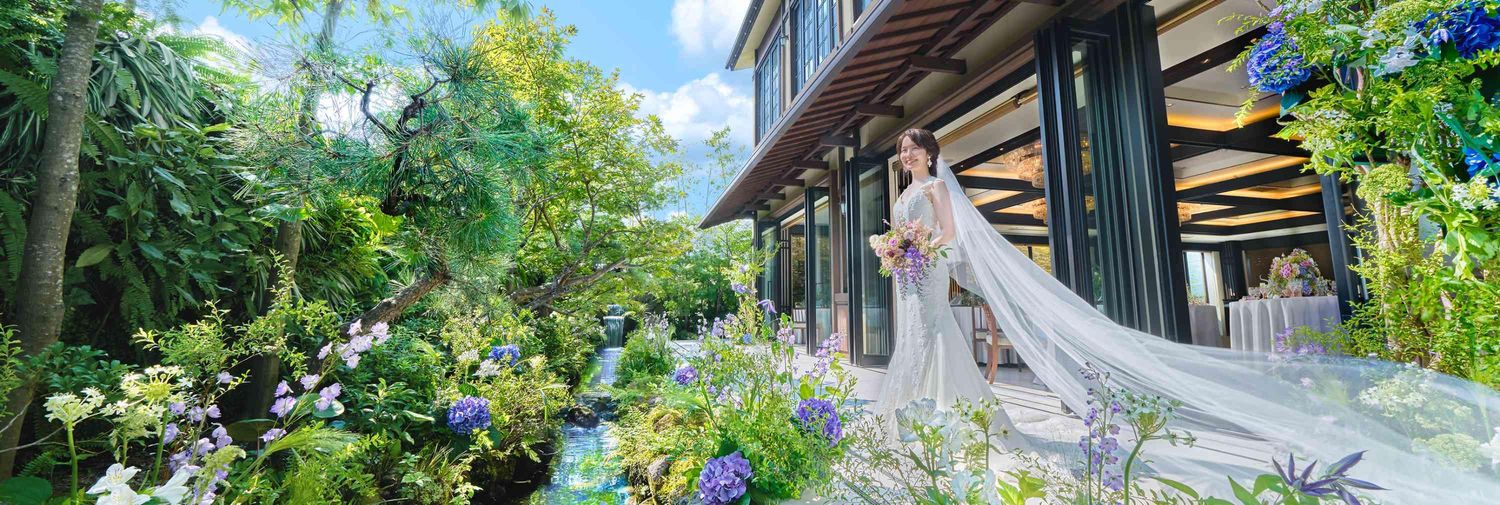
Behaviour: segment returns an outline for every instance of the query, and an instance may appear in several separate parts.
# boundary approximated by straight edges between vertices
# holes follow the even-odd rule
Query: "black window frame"
[[[791,28],[792,40],[791,63],[793,68],[792,77],[792,87],[794,95],[806,85],[837,43],[837,0],[797,0],[790,10],[789,24]]]
[[[781,87],[781,76],[784,65],[782,61],[782,48],[785,43],[782,33],[778,28],[756,65],[754,82],[755,90],[755,138],[758,143],[765,134],[780,118],[783,108],[783,99]]]

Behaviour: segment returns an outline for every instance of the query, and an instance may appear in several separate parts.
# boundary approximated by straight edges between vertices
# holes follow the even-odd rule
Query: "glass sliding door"
[[[809,309],[806,341],[809,352],[815,352],[817,346],[833,332],[833,314],[832,229],[831,224],[832,200],[827,188],[814,187],[807,190],[806,197],[806,236],[807,254],[806,305]]]
[[[856,161],[847,172],[850,181],[844,185],[848,188],[850,207],[850,225],[849,251],[851,279],[850,293],[853,318],[851,341],[851,356],[857,365],[878,366],[887,364],[891,357],[894,341],[891,307],[892,297],[890,280],[879,273],[879,260],[868,246],[867,237],[884,233],[890,205],[888,171],[883,164],[863,163]]]

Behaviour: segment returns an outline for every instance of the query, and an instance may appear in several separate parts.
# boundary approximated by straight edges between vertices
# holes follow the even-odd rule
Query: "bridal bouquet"
[[[911,286],[918,286],[925,278],[931,266],[940,258],[946,256],[947,250],[935,243],[932,229],[919,221],[905,221],[893,225],[889,231],[881,235],[874,235],[869,238],[870,246],[881,262],[880,274],[895,277],[903,290]]]

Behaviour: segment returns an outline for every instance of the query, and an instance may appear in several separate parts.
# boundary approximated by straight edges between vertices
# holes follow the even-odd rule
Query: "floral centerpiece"
[[[1259,287],[1253,290],[1248,298],[1281,298],[1311,296],[1324,296],[1335,294],[1331,282],[1321,276],[1317,264],[1306,251],[1298,248],[1287,254],[1273,259],[1269,275]]]
[[[870,246],[880,261],[880,274],[895,278],[903,293],[921,284],[931,267],[940,258],[946,256],[947,249],[938,245],[934,238],[932,229],[919,221],[903,221],[895,224],[886,233],[879,235],[872,235],[869,239]]]

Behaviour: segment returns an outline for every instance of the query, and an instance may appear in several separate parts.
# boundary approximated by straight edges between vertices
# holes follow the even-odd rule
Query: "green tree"
[[[29,222],[18,292],[20,300],[16,308],[20,344],[24,355],[33,355],[57,341],[65,313],[63,298],[63,274],[67,240],[78,193],[79,161],[86,105],[83,99],[87,91],[102,4],[101,0],[79,0],[68,13],[66,35],[47,97],[47,117],[43,148],[37,168],[38,183]],[[6,411],[22,417],[32,400],[33,386],[27,382],[9,393]],[[16,423],[0,437],[0,450],[15,448],[20,435],[21,423]],[[15,451],[0,452],[0,476],[9,476],[13,469]]]
[[[531,105],[534,118],[558,137],[553,154],[538,166],[534,176],[518,189],[523,231],[514,270],[509,282],[511,298],[519,305],[538,312],[596,310],[606,301],[626,301],[645,287],[637,279],[651,270],[667,268],[686,250],[688,229],[652,215],[673,201],[673,184],[681,172],[681,165],[671,159],[676,152],[676,141],[667,135],[657,117],[639,115],[640,96],[621,91],[617,77],[586,62],[566,58],[564,49],[576,31],[572,26],[557,26],[555,16],[545,9],[533,19],[505,19],[482,27],[476,50],[485,57],[485,65],[504,73],[515,97]]]

